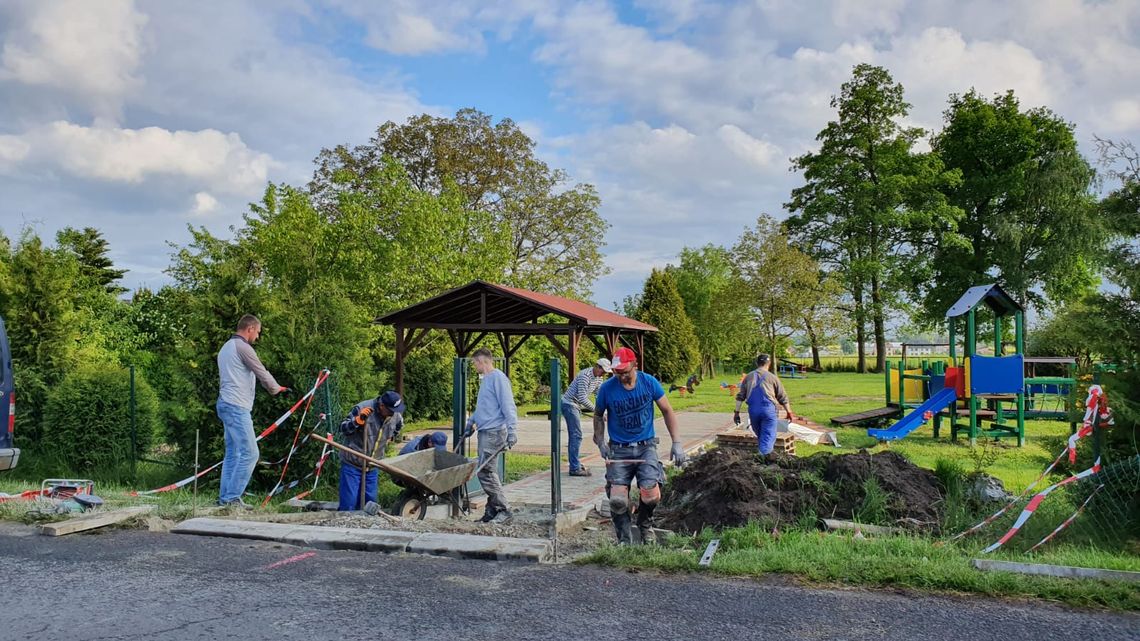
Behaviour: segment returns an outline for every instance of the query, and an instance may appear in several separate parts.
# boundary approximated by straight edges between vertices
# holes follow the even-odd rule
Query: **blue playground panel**
[[[1015,355],[1000,357],[984,357],[975,355],[970,358],[970,393],[974,395],[983,394],[1019,394],[1024,392],[1024,360],[1022,355]]]

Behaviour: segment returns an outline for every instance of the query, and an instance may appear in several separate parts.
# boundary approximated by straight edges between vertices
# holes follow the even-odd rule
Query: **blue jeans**
[[[567,425],[569,470],[574,471],[581,469],[582,465],[579,458],[580,445],[582,441],[581,418],[581,413],[577,406],[569,403],[563,402],[561,405],[562,414],[565,419]]]
[[[362,509],[362,504],[360,500],[361,470],[342,461],[340,468],[339,485],[339,511],[352,511]],[[367,474],[365,489],[365,502],[371,501],[376,503],[378,488],[378,470],[370,470]]]
[[[225,453],[222,465],[219,502],[226,503],[237,501],[244,493],[259,457],[259,451],[250,410],[219,400],[216,405],[216,411],[224,426]]]

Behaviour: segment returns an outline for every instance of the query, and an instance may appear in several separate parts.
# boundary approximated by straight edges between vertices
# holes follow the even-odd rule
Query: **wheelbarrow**
[[[429,506],[444,503],[454,506],[462,513],[469,512],[469,503],[465,492],[453,492],[458,488],[463,488],[476,472],[476,462],[458,453],[429,449],[375,461],[376,467],[388,473],[396,484],[403,488],[391,510],[391,514],[410,519],[424,519]]]

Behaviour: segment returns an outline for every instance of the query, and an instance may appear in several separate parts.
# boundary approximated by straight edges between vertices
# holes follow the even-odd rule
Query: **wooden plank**
[[[988,417],[996,417],[996,412],[992,410],[979,409],[977,412],[977,416],[981,418]],[[964,417],[970,415],[970,409],[957,409],[956,412],[957,416]],[[943,415],[948,415],[946,409],[938,412]]]
[[[849,425],[856,424],[870,420],[886,418],[899,414],[899,409],[895,407],[883,407],[876,409],[838,417],[832,417],[831,422],[838,425]]]
[[[972,564],[976,569],[986,571],[1006,571],[1024,574],[1071,578],[1101,579],[1140,582],[1140,572],[1086,568],[1067,566],[1022,563],[992,560],[974,559]]]
[[[155,509],[155,504],[129,507],[103,512],[88,514],[60,522],[45,524],[40,527],[40,533],[49,536],[61,536],[102,527],[127,520],[134,517],[147,513]]]
[[[904,532],[902,529],[868,524],[862,524],[851,521],[824,518],[822,521],[825,527],[829,530],[848,530],[852,531],[857,530],[861,531],[865,534],[876,535],[884,535],[899,534]]]
[[[339,503],[334,501],[315,501],[292,498],[285,502],[287,506],[309,511],[336,511],[339,507]]]

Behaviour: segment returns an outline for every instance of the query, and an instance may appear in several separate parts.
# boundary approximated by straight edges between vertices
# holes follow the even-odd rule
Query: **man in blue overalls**
[[[778,406],[784,406],[789,421],[796,420],[791,411],[786,391],[778,377],[770,371],[770,355],[761,353],[756,359],[756,369],[747,375],[741,385],[736,396],[736,406],[733,419],[736,425],[741,424],[740,409],[742,403],[746,402],[752,429],[757,437],[759,454],[766,456],[773,451],[777,432]]]
[[[594,420],[594,439],[606,464],[606,479],[609,486],[611,516],[619,544],[632,544],[629,492],[632,481],[636,478],[640,497],[637,525],[645,543],[651,526],[650,518],[661,497],[660,484],[664,482],[663,470],[658,458],[654,424],[654,404],[660,409],[672,441],[671,458],[675,466],[684,463],[686,455],[679,439],[676,417],[659,381],[651,375],[638,371],[635,352],[627,348],[620,348],[614,355],[611,366],[615,376],[601,385],[596,396]],[[608,420],[609,442],[604,438]]]
[[[407,442],[399,451],[399,456],[417,451],[429,449],[433,447],[438,451],[446,451],[447,437],[443,432],[438,431],[416,437]]]

